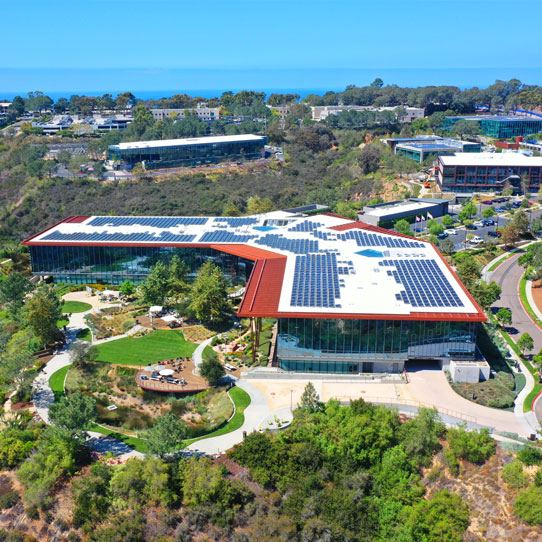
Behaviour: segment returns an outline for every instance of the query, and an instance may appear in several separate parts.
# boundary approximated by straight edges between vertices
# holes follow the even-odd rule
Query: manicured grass
[[[67,366],[62,368],[52,374],[49,380],[49,384],[53,392],[55,397],[55,401],[57,401],[64,396],[64,384],[66,376],[71,366],[72,365]]]
[[[104,343],[96,346],[96,355],[94,360],[99,361],[120,364],[141,366],[179,357],[191,357],[197,345],[186,341],[181,331],[157,330],[149,334],[139,338],[128,337]]]
[[[109,429],[100,425],[93,424],[89,430],[113,437],[123,442],[132,448],[139,452],[144,453],[148,452],[148,447],[146,441],[142,439],[126,435]]]
[[[492,265],[488,270],[489,272],[494,271],[494,270],[508,259],[513,256],[517,253],[518,249],[514,249],[503,257],[501,258]]]
[[[184,442],[184,448],[194,442],[204,439],[210,438],[223,435],[239,429],[244,424],[244,411],[250,404],[251,400],[249,394],[239,387],[233,387],[229,392],[229,394],[234,403],[236,408],[235,413],[231,419],[223,426],[215,431],[204,436],[189,440]]]
[[[542,330],[542,321],[535,313],[530,304],[528,300],[527,293],[527,277],[530,272],[533,268],[527,269],[520,282],[520,294],[521,300],[526,310],[530,316]]]
[[[77,334],[78,339],[90,342],[92,341],[92,334],[90,330],[91,329],[86,328],[85,329],[81,329]]]
[[[63,328],[64,326],[69,324],[69,320],[67,319],[63,318],[57,321],[57,327],[59,328]]]
[[[62,305],[62,312],[66,314],[67,313],[76,313],[85,312],[91,310],[92,306],[88,303],[76,301],[64,301]]]

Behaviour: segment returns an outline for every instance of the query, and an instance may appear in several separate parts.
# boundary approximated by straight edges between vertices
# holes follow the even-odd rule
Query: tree
[[[481,269],[477,262],[471,257],[466,258],[457,265],[457,272],[459,277],[465,286],[469,289],[480,279],[481,275]]]
[[[306,385],[300,399],[300,407],[310,412],[314,412],[320,408],[320,399],[318,394],[312,382],[309,381]]]
[[[464,533],[469,525],[469,514],[468,507],[459,494],[450,493],[447,489],[434,494],[431,500],[420,500],[413,508],[409,523],[413,542],[462,542]]]
[[[514,191],[514,190],[509,180],[507,180],[504,185],[502,191],[502,195],[506,196],[510,196],[513,195]]]
[[[135,284],[130,280],[128,279],[121,284],[120,289],[120,293],[124,296],[130,296],[134,294],[136,290]]]
[[[240,211],[238,207],[231,201],[229,201],[225,206],[222,215],[226,217],[231,217],[240,216]]]
[[[520,211],[514,214],[513,222],[520,234],[521,235],[525,234],[529,228],[529,220],[527,215],[524,211]]]
[[[57,158],[58,163],[63,165],[67,168],[69,166],[70,162],[72,156],[70,152],[66,150],[63,150],[58,153]]]
[[[447,439],[449,444],[450,450],[456,458],[464,459],[475,464],[481,464],[495,453],[496,448],[495,443],[490,434],[489,430],[485,428],[480,430],[468,431],[464,426],[456,427],[451,427],[447,433]]]
[[[90,357],[89,353],[91,346],[89,342],[85,341],[77,341],[71,345],[69,353],[71,362],[74,367],[78,367],[84,364]]]
[[[416,418],[408,421],[402,425],[400,430],[401,440],[401,444],[411,460],[418,466],[427,466],[430,461],[433,454],[441,448],[440,439],[445,434],[445,428],[436,409],[420,408],[417,413]]]
[[[521,232],[517,226],[514,221],[509,221],[507,225],[500,229],[502,235],[501,239],[505,245],[510,246],[514,246],[520,239]]]
[[[274,210],[275,208],[273,204],[269,198],[262,199],[258,196],[251,196],[247,201],[247,214],[250,215],[266,213]]]
[[[471,202],[468,202],[459,213],[458,215],[458,219],[463,222],[468,219],[470,219],[474,216],[475,216],[477,212],[477,208],[475,204]]]
[[[510,325],[512,322],[512,313],[510,309],[506,308],[502,308],[497,311],[496,316],[497,320],[503,325]]]
[[[454,220],[449,214],[442,216],[441,222],[445,227],[449,227],[453,225],[454,221]]]
[[[162,457],[167,454],[175,451],[181,447],[183,441],[186,437],[186,426],[174,413],[169,412],[157,417],[152,427],[148,432],[147,441],[149,453]]]
[[[358,158],[358,162],[361,168],[363,174],[368,174],[376,171],[379,167],[382,154],[380,148],[375,145],[365,145],[361,151]]]
[[[500,297],[502,289],[497,283],[493,281],[489,283],[480,280],[471,286],[470,291],[473,296],[479,305],[485,310],[489,309]]]
[[[176,253],[169,264],[170,284],[170,295],[177,299],[184,296],[189,290],[188,277],[190,269],[187,263],[183,259],[182,261]]]
[[[199,271],[190,293],[191,300],[189,308],[195,314],[198,319],[208,322],[218,321],[222,319],[225,313],[230,310],[230,305],[227,293],[227,287],[226,282],[219,268],[211,261],[211,260],[207,260],[201,267]]]
[[[434,219],[430,219],[427,223],[427,227],[428,229],[431,234],[437,236],[443,233],[444,229],[444,226]]]
[[[407,235],[411,235],[412,233],[410,229],[410,225],[407,220],[401,219],[396,222],[394,226],[395,230],[399,233],[405,234]]]
[[[527,333],[523,333],[520,337],[517,342],[517,345],[520,350],[523,354],[528,351],[532,350],[534,346],[534,342],[532,337]]]
[[[163,305],[169,293],[171,282],[168,266],[163,261],[158,261],[151,269],[149,274],[140,287],[143,300],[152,305]]]
[[[4,280],[0,281],[0,303],[10,311],[12,315],[16,316],[23,305],[25,296],[31,291],[32,285],[27,277],[18,272],[12,272],[4,278]]]
[[[455,252],[455,246],[452,240],[448,237],[446,238],[440,242],[440,246],[439,247],[442,252],[449,255]]]
[[[143,104],[139,104],[134,108],[133,113],[134,119],[130,125],[129,130],[139,137],[144,133],[146,129],[153,125],[154,121],[152,115]]]
[[[473,136],[477,135],[481,133],[480,124],[477,122],[462,119],[456,122],[455,122],[451,129],[451,130],[462,138],[466,136]]]
[[[51,421],[54,425],[67,430],[80,438],[84,436],[84,431],[88,429],[96,418],[97,413],[95,399],[89,395],[83,395],[81,392],[77,391],[70,395],[62,397],[59,402],[53,403],[49,410],[49,416]]]
[[[209,354],[205,357],[200,365],[199,370],[200,375],[206,379],[210,385],[216,385],[225,374],[224,366],[220,362],[216,353],[212,350],[212,354]]]
[[[58,333],[57,323],[62,315],[61,303],[54,290],[51,286],[45,285],[34,291],[33,295],[26,303],[23,310],[23,317],[41,344],[45,345],[49,342],[57,339]]]
[[[516,460],[504,466],[501,472],[501,476],[506,483],[509,489],[521,489],[525,487],[529,484],[529,477],[524,470],[521,461]]]
[[[375,78],[375,79],[370,85],[371,87],[376,88],[382,88],[384,84],[384,81],[380,78]]]
[[[494,207],[488,207],[482,211],[482,216],[487,219],[493,217],[495,214],[495,210],[492,208]]]

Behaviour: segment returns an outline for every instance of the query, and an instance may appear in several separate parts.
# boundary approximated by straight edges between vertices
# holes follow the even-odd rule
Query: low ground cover
[[[85,317],[88,325],[93,331],[97,339],[108,338],[123,334],[130,330],[136,323],[137,318],[146,311],[139,307],[132,305],[125,307],[110,307],[102,309],[100,312],[90,314]]]
[[[180,357],[184,358],[191,357],[197,346],[187,341],[180,330],[157,330],[142,337],[128,337],[96,345],[94,360],[111,363],[138,366]]]
[[[65,314],[86,312],[92,309],[91,305],[87,303],[78,301],[64,301],[62,305],[62,312]]]
[[[90,342],[92,341],[92,334],[89,328],[84,328],[77,333],[77,339],[82,340]]]

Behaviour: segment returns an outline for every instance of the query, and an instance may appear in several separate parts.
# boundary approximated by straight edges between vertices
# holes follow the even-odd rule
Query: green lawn
[[[145,440],[114,431],[100,425],[94,424],[88,430],[93,431],[109,436],[111,436],[123,442],[129,446],[137,451],[145,454],[148,450],[147,444]]]
[[[90,330],[91,329],[86,328],[85,329],[81,329],[77,334],[78,339],[90,342],[92,341],[92,334]]]
[[[189,440],[184,442],[183,448],[195,442],[204,439],[223,435],[239,429],[244,424],[244,411],[250,404],[251,400],[249,394],[242,389],[235,386],[229,392],[229,394],[234,403],[236,408],[235,413],[229,421],[217,430],[204,436]]]
[[[175,330],[157,330],[149,334],[139,338],[128,337],[104,343],[96,346],[96,354],[93,360],[112,363],[130,365],[145,365],[179,357],[191,357],[197,345],[186,341],[181,331]]]
[[[66,314],[67,313],[76,313],[85,312],[91,310],[92,306],[88,303],[76,301],[64,301],[62,305],[62,312]]]
[[[64,394],[64,382],[71,365],[68,365],[52,374],[49,380],[49,384],[53,392],[55,397],[55,401],[58,401]]]
[[[63,328],[64,326],[69,324],[69,320],[64,318],[63,318],[57,321],[57,327],[59,328]]]

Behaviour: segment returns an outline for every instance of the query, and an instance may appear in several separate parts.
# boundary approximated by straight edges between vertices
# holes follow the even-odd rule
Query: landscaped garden
[[[146,308],[143,306],[138,306],[131,304],[123,307],[119,306],[102,308],[98,313],[91,313],[85,317],[88,326],[92,329],[97,340],[112,337],[124,334],[134,327],[138,317],[146,314]]]
[[[95,346],[93,360],[117,364],[140,366],[176,358],[190,358],[198,345],[188,342],[181,331],[175,330],[155,330],[141,337],[127,337],[104,343]]]

